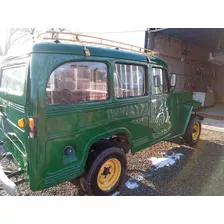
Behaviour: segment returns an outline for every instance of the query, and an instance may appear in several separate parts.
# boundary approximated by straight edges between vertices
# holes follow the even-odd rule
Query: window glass
[[[26,76],[26,68],[25,66],[21,66],[21,67],[8,68],[3,70],[1,76],[0,92],[1,91],[6,92],[6,93],[18,96],[22,96],[24,92],[24,88]]]
[[[132,97],[137,96],[141,96],[145,94],[145,67],[143,66],[134,65],[120,64],[116,64],[115,66],[114,77],[115,97],[118,98]]]
[[[75,62],[71,63],[67,63],[59,67],[51,74],[47,87],[46,91],[47,103],[52,105],[57,104],[68,104],[72,103],[94,101],[105,100],[108,98],[107,75],[107,68],[106,64],[97,62]]]
[[[167,71],[165,69],[157,68],[153,68],[152,71],[152,94],[156,94],[167,93],[169,91],[169,87],[167,77],[168,79],[167,75]],[[159,86],[155,87],[154,80],[155,82],[155,76],[157,76],[159,81]]]

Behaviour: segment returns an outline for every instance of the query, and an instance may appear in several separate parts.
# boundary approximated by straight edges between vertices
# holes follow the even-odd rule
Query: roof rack
[[[69,32],[47,31],[48,32],[41,33],[36,37],[37,39],[46,40],[54,40],[57,42],[62,41],[66,41],[76,43],[78,43],[82,45],[86,56],[90,56],[90,52],[84,44],[102,46],[106,47],[126,50],[137,53],[140,53],[146,56],[150,62],[150,57],[152,57],[159,52],[155,52],[151,50],[133,45],[120,42],[102,38],[76,33]]]

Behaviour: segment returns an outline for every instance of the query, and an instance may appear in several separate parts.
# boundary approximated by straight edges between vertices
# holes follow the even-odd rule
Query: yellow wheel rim
[[[116,184],[120,177],[121,173],[121,165],[120,161],[114,158],[110,158],[112,159],[107,160],[101,167],[98,173],[97,180],[97,184],[100,189],[104,191],[108,191],[109,190]]]
[[[193,125],[192,139],[195,141],[198,139],[200,131],[200,124],[199,123],[195,123],[194,127]]]

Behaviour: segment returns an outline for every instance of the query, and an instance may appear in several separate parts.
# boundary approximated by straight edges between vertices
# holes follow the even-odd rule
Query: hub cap
[[[195,123],[194,127],[193,125],[192,139],[195,141],[198,139],[200,131],[200,124],[199,123]]]

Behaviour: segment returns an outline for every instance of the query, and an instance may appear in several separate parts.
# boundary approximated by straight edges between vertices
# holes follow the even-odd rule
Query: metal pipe
[[[8,178],[4,172],[2,167],[0,165],[0,181],[3,185],[3,189],[10,195],[15,196],[17,192],[16,184]]]
[[[137,80],[137,85],[138,97],[140,95],[140,91],[139,82],[139,68],[140,67],[136,66]]]
[[[161,29],[151,30],[148,29],[148,33],[153,33],[158,32],[169,29],[171,28],[159,28]]]
[[[134,81],[133,78],[134,80],[133,73],[133,67],[134,66],[130,65],[130,95],[133,96],[134,96],[135,92],[134,94]]]
[[[1,153],[0,160],[4,159],[7,155],[7,153],[5,151],[2,155]]]

